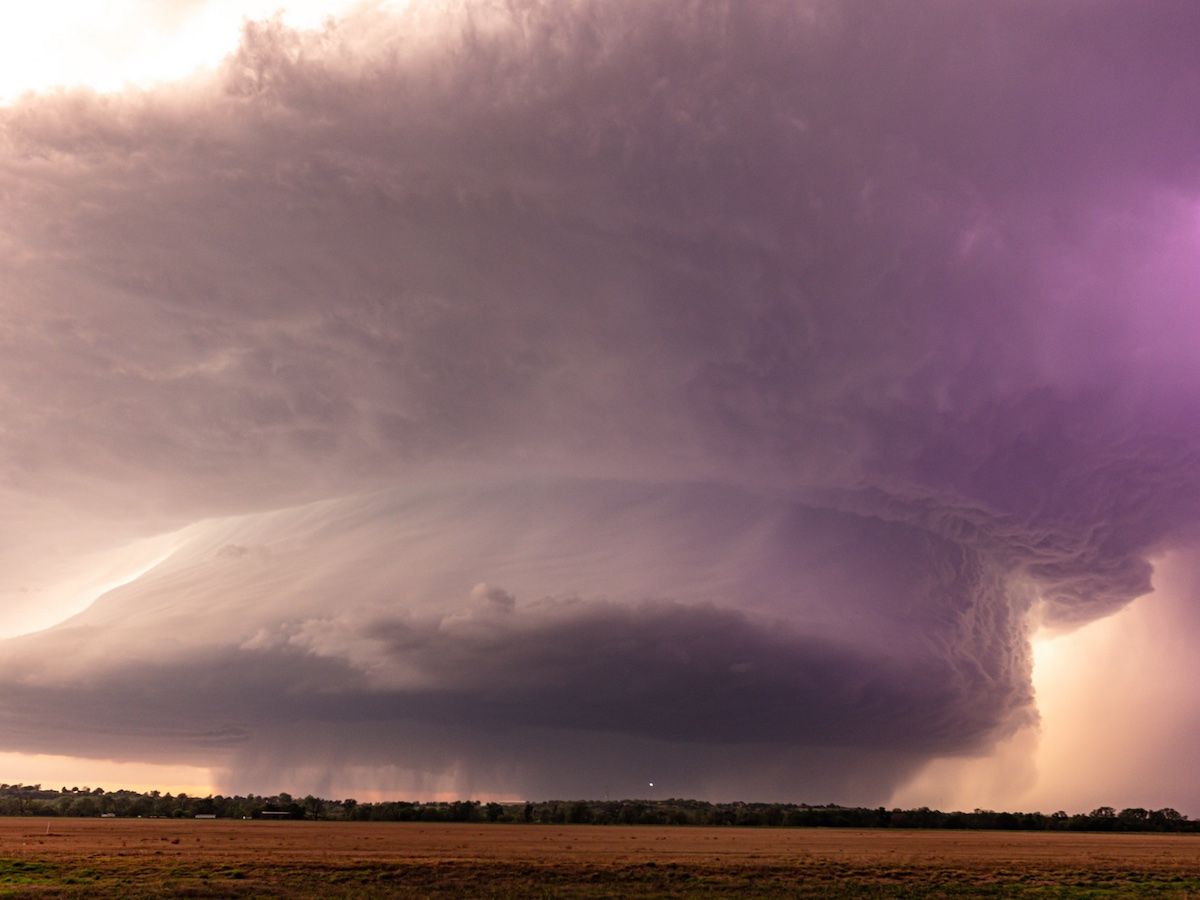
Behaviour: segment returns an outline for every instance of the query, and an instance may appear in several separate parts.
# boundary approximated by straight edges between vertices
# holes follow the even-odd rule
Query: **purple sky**
[[[1057,796],[1026,774],[981,790],[996,804],[1129,802],[1200,811],[1187,735],[1200,725],[1195,663],[1166,636],[1196,635],[1200,537],[1200,7],[1191,2],[464,2],[403,8],[366,4],[314,31],[261,21],[217,68],[167,85],[98,94],[85,88],[29,93],[0,108],[0,628],[0,751],[207,768],[219,790],[635,796],[654,780],[670,795],[882,804],[897,796],[971,805],[973,779],[1075,759],[1090,781]],[[1079,738],[1109,728],[1163,728],[1133,785],[1130,754]],[[1073,629],[1075,656],[1033,690],[1031,637]],[[1096,635],[1112,613],[1142,622],[1123,647]],[[1097,666],[1100,644],[1130,665]]]

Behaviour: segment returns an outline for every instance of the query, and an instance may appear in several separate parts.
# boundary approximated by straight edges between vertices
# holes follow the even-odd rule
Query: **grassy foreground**
[[[737,896],[742,897],[1200,897],[1200,838],[1188,835],[1083,835],[1003,832],[885,831],[557,826],[496,826],[356,823],[58,819],[48,829],[44,820],[20,819],[0,823],[0,896],[7,897],[621,897]]]

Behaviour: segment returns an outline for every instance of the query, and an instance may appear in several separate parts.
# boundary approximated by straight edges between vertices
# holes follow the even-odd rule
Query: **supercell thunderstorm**
[[[1200,268],[1200,71],[1193,60],[1200,8],[1164,2],[1136,28],[1112,4],[819,2],[539,3],[522,0],[361,9],[315,33],[260,22],[216,74],[147,92],[41,94],[0,109],[0,588],[13,634],[25,620],[53,627],[0,642],[0,749],[214,764],[233,788],[253,789],[265,771],[392,770],[400,784],[535,795],[633,793],[668,768],[674,793],[872,802],[935,756],[979,752],[1035,720],[1028,643],[1033,627],[1076,627],[1151,591],[1151,556],[1195,544],[1200,516]],[[39,621],[39,597],[72,560],[169,533],[172,551],[159,565],[63,622]]]

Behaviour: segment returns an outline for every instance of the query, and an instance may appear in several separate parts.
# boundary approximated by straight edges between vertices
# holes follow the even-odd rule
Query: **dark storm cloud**
[[[720,3],[420,3],[402,15],[365,8],[318,34],[254,24],[218,76],[144,94],[35,96],[0,112],[0,271],[6,299],[0,326],[0,477],[13,505],[53,527],[72,509],[71,548],[237,514],[243,525],[193,525],[183,545],[197,567],[170,569],[76,625],[8,646],[12,660],[100,646],[91,694],[74,694],[83,670],[36,671],[2,709],[38,743],[84,695],[91,710],[144,707],[171,734],[220,734],[269,743],[286,720],[420,721],[478,736],[503,728],[595,732],[698,746],[743,741],[779,754],[844,746],[843,775],[891,746],[897,775],[927,754],[975,749],[1029,719],[1028,614],[1066,625],[1103,615],[1150,589],[1148,555],[1195,538],[1200,481],[1195,250],[1200,239],[1200,69],[1193,59],[1200,14],[1192,4]],[[15,520],[4,524],[14,565],[34,571],[46,548]],[[400,504],[384,485],[443,484],[440,498]],[[160,660],[155,641],[184,629],[182,662]],[[348,737],[337,758],[375,752]],[[351,501],[265,512],[353,494]],[[194,721],[171,718],[173,695]]]
[[[394,492],[197,526],[173,558],[59,628],[10,642],[0,675],[10,687],[0,705],[10,746],[44,752],[71,741],[103,754],[133,747],[142,757],[228,764],[230,784],[249,785],[248,766],[265,778],[271,760],[296,756],[298,723],[320,735],[302,742],[329,767],[403,762],[411,766],[461,764],[490,789],[592,791],[597,778],[633,791],[646,766],[670,773],[673,789],[733,796],[753,786],[757,793],[860,790],[864,800],[930,754],[963,751],[1026,719],[1026,667],[1008,599],[983,561],[918,531],[724,488],[571,482],[419,493]],[[479,574],[499,574],[523,591],[480,583],[456,596],[445,586]],[[565,580],[589,593],[567,598],[540,596],[535,587]],[[562,756],[594,741],[607,745],[603,760],[585,752],[573,769]],[[748,776],[740,768],[765,752],[771,764]],[[654,586],[677,592],[691,603],[647,596]],[[612,598],[590,594],[599,585],[623,590]],[[966,592],[975,601],[969,611],[958,609]],[[513,528],[514,514],[537,524]]]
[[[292,646],[249,648],[100,672],[84,687],[15,686],[5,700],[5,712],[31,729],[34,748],[45,750],[76,734],[121,732],[127,738],[155,739],[158,751],[195,753],[196,722],[228,721],[268,727],[295,720],[337,722],[406,720],[461,723],[496,732],[540,727],[598,731],[701,743],[779,742],[798,745],[858,747],[884,742],[920,751],[965,749],[993,731],[995,715],[1012,701],[1009,686],[972,683],[944,659],[905,661],[870,656],[834,642],[756,628],[740,613],[703,606],[648,604],[630,607],[577,601],[563,609],[536,608],[514,627],[490,621],[460,622],[423,632],[402,621],[375,620],[365,638],[385,644],[374,665],[395,661],[420,672],[424,686],[373,688],[358,668]],[[982,702],[970,715],[946,716],[947,707],[963,706],[967,697]],[[227,728],[234,738],[247,728]]]
[[[724,754],[799,754],[807,761],[788,777],[772,767],[780,791],[850,790],[848,780],[868,765],[874,791],[930,754],[964,751],[1029,720],[1028,663],[1020,614],[1027,602],[1006,585],[1003,569],[985,555],[906,524],[813,507],[778,492],[701,484],[538,479],[524,482],[384,491],[292,509],[200,523],[181,534],[172,558],[56,629],[10,641],[0,674],[11,688],[0,705],[11,746],[42,751],[84,734],[92,752],[126,745],[153,759],[223,760],[294,753],[294,742],[279,735],[303,721],[318,731],[331,766],[357,764],[401,743],[408,763],[454,757],[473,772],[498,767],[497,783],[531,791],[548,789],[537,773],[555,769],[560,788],[586,792],[596,770],[562,771],[564,747],[584,746],[584,733],[641,744],[681,789],[737,795],[742,775]],[[626,783],[636,767],[614,742],[610,761],[594,765],[608,782]],[[451,745],[489,746],[486,758]],[[559,737],[528,744],[529,735],[543,730]],[[362,745],[363,728],[380,742]],[[566,583],[573,595],[551,594]]]

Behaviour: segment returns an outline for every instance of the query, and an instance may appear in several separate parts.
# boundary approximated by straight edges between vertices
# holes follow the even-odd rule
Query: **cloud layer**
[[[11,641],[3,664],[9,741],[42,753],[85,734],[93,747],[119,752],[141,742],[148,757],[199,762],[254,752],[297,723],[339,731],[319,742],[347,765],[380,752],[360,745],[360,728],[379,729],[410,746],[413,731],[470,735],[439,756],[473,769],[481,739],[491,748],[538,729],[559,733],[546,749],[514,744],[514,758],[489,748],[487,764],[511,769],[494,789],[539,790],[536,772],[564,764],[557,746],[595,732],[617,743],[604,781],[636,788],[648,755],[669,759],[752,746],[841,754],[858,761],[889,746],[893,768],[910,766],[924,754],[967,750],[1020,717],[1029,698],[1022,626],[998,571],[952,544],[906,526],[818,510],[769,495],[695,484],[663,485],[570,481],[384,493],[192,526],[171,558],[56,629]],[[738,782],[720,756],[673,780],[692,791],[736,792]],[[786,788],[830,789],[793,775]],[[654,753],[619,748],[621,740],[656,746]]]
[[[145,93],[37,95],[0,110],[0,489],[9,633],[73,612],[41,603],[64,565],[180,528],[170,560],[55,629],[4,643],[3,733],[10,748],[58,750],[81,728],[95,753],[196,761],[291,757],[297,767],[383,764],[403,738],[405,766],[417,773],[450,765],[475,788],[592,793],[636,768],[630,755],[683,771],[682,788],[731,795],[770,784],[744,772],[749,758],[786,794],[823,791],[869,802],[931,755],[977,751],[1032,720],[1028,635],[1033,622],[1072,626],[1114,611],[1151,588],[1148,556],[1195,541],[1200,497],[1197,272],[1200,72],[1193,59],[1200,14],[1190,5],[999,3],[985,13],[953,3],[461,3],[388,10],[368,5],[317,33],[255,23],[217,75]],[[295,728],[326,735],[297,750]]]

